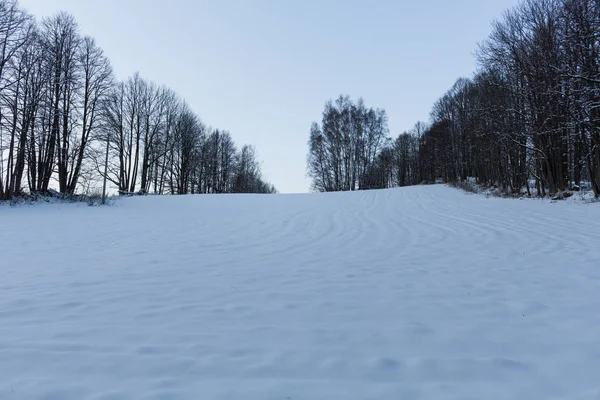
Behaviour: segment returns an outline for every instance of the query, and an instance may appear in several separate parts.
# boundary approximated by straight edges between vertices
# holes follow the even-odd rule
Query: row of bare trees
[[[254,148],[247,145],[238,150],[229,132],[207,127],[173,91],[142,79],[137,73],[126,81],[113,86],[104,101],[104,118],[101,133],[105,148],[98,147],[90,159],[95,161],[96,169],[107,178],[120,192],[133,192],[139,190],[148,193],[194,194],[203,193],[274,193],[276,189],[261,178],[261,172]]]
[[[254,149],[247,145],[238,150],[229,133],[206,126],[172,90],[145,80],[136,74],[122,83],[115,79],[109,60],[93,38],[82,35],[74,18],[69,14],[62,12],[38,22],[20,7],[16,0],[0,0],[0,200],[35,192],[55,190],[68,195],[97,189],[104,178],[122,193],[138,191],[173,194],[247,192],[270,193],[276,190],[263,180]]]
[[[600,0],[525,0],[493,23],[492,33],[477,49],[479,68],[472,78],[460,78],[447,93],[434,104],[428,125],[419,123],[412,132],[400,135],[396,140],[387,139],[374,158],[364,159],[369,165],[361,169],[364,183],[357,188],[380,188],[438,181],[455,182],[472,179],[484,185],[497,186],[507,193],[526,193],[544,196],[587,185],[600,198]],[[331,128],[332,136],[324,128],[321,135],[318,126],[313,125],[309,147],[309,172],[316,190],[350,190],[358,187],[322,185],[330,178],[323,170],[336,176],[333,160],[319,143],[331,144],[329,137],[344,137],[344,123],[339,123]],[[329,112],[327,105],[323,125]]]
[[[502,18],[494,23],[492,34],[479,46],[478,55],[480,67],[473,79],[460,79],[435,105],[432,112],[432,125],[426,134],[424,157],[430,161],[427,178],[442,177],[450,182],[473,177],[483,184],[495,185],[507,192],[518,193],[524,190],[530,193],[530,180],[535,182],[536,193],[543,196],[580,186],[582,182],[590,185],[596,196],[600,196],[600,0],[526,0],[516,7],[506,12]]]

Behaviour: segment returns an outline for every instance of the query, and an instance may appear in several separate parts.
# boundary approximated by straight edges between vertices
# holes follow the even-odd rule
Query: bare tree
[[[101,111],[100,108],[104,100],[108,95],[113,83],[112,69],[108,60],[92,38],[86,36],[83,40],[78,57],[80,66],[82,70],[83,88],[81,110],[81,125],[80,123],[81,134],[78,143],[74,143],[70,149],[71,154],[69,156],[71,163],[67,177],[66,192],[70,194],[75,193],[80,176],[87,148],[91,137],[97,126]]]
[[[25,143],[24,139],[31,119],[31,111],[28,103],[38,101],[30,97],[37,95],[29,85],[33,67],[32,52],[31,46],[34,34],[34,28],[31,17],[19,9],[16,0],[0,0],[0,125],[1,129],[0,134],[0,199],[8,199],[19,192],[22,178]]]
[[[174,145],[172,149],[172,161],[170,173],[170,182],[171,192],[175,194],[188,194],[191,190],[194,167],[196,165],[199,152],[200,143],[204,136],[206,128],[192,111],[184,103],[175,126],[174,133]]]

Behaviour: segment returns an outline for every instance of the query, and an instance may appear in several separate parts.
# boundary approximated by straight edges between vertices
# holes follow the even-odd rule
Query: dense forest
[[[551,195],[577,189],[584,184],[592,189],[596,197],[600,197],[600,0],[525,0],[492,24],[492,32],[476,49],[478,69],[472,78],[461,78],[433,105],[429,123],[416,123],[412,130],[390,139],[384,110],[368,110],[360,99],[355,105],[345,95],[325,105],[321,124],[313,123],[309,138],[308,171],[316,191],[356,190],[410,185],[440,181],[452,183],[474,180],[482,185],[498,188],[507,194]]]
[[[181,97],[168,88],[144,79],[137,73],[123,82],[116,80],[109,59],[92,37],[82,35],[74,18],[64,11],[38,22],[20,7],[16,0],[0,0],[0,200],[31,193],[46,193],[54,189],[65,195],[97,191],[106,182],[121,193],[133,192],[167,194],[206,193],[274,193],[276,188],[263,180],[255,149],[247,145],[238,148],[229,132],[207,126]]]

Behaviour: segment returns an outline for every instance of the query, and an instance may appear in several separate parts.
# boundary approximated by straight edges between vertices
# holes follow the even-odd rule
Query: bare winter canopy
[[[470,176],[485,184],[496,185],[511,193],[519,193],[524,187],[529,191],[528,181],[534,180],[538,194],[543,196],[579,186],[584,181],[590,185],[596,196],[600,196],[600,0],[527,0],[494,23],[491,35],[479,46],[478,53],[480,67],[473,79],[460,79],[446,95],[435,104],[432,114],[433,125],[426,135],[424,154],[431,162],[426,172],[428,177],[441,176],[448,180],[463,180]]]
[[[358,117],[361,105],[348,105],[344,97],[334,104],[328,103],[325,108],[322,126],[312,125],[309,143],[308,169],[315,190],[326,191],[398,186],[437,181],[456,182],[472,178],[485,185],[498,186],[507,193],[531,192],[529,182],[535,182],[536,193],[543,196],[578,187],[584,183],[591,187],[596,196],[600,196],[600,0],[526,0],[494,23],[492,33],[478,48],[479,69],[472,79],[460,78],[450,90],[434,104],[428,126],[418,123],[412,132],[402,134],[393,141],[380,137],[385,130],[378,131],[375,142],[371,142],[363,125],[364,117]]]
[[[363,189],[374,185],[370,170],[386,142],[388,130],[386,114],[384,110],[367,109],[361,98],[355,105],[347,96],[340,96],[335,102],[329,101],[326,105],[323,113],[322,124],[313,123],[310,134],[308,163],[309,174],[313,180],[313,189],[320,191],[343,191]]]
[[[0,0],[0,199],[10,199],[28,192],[44,192],[55,189],[67,195],[95,190],[104,177],[120,192],[140,191],[171,194],[246,192],[273,193],[273,186],[263,181],[254,149],[246,146],[238,150],[229,133],[206,126],[178,95],[169,89],[145,80],[136,74],[123,83],[115,79],[108,59],[92,37],[82,36],[72,15],[62,12],[38,22],[20,8],[16,0]]]

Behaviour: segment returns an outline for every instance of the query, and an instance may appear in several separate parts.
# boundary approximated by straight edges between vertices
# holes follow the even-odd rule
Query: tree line
[[[0,0],[0,200],[31,193],[46,193],[52,189],[68,195],[96,190],[103,179],[121,192],[139,192],[165,194],[210,193],[274,193],[276,188],[263,180],[255,149],[248,145],[237,148],[229,132],[207,126],[189,107],[182,98],[169,88],[144,79],[137,73],[123,82],[116,80],[109,60],[93,38],[82,35],[75,19],[64,11],[38,22],[14,0]]]
[[[384,138],[375,156],[364,151],[368,142],[362,129],[349,112],[341,113],[329,103],[325,107],[321,126],[313,123],[309,143],[308,172],[313,182],[313,189],[321,191],[367,189],[411,185],[434,181],[457,182],[473,179],[482,185],[498,187],[507,194],[522,194],[545,196],[589,185],[596,197],[600,197],[600,0],[525,0],[492,23],[492,33],[477,48],[478,69],[471,78],[461,78],[433,105],[428,124],[418,123],[412,131],[399,135],[396,139]],[[362,180],[356,180],[356,185],[329,185],[338,174],[340,155],[347,155],[347,148],[354,152],[354,158],[360,159]]]

